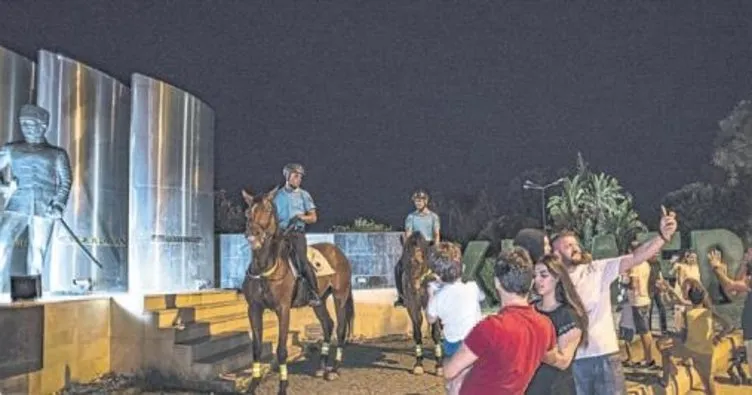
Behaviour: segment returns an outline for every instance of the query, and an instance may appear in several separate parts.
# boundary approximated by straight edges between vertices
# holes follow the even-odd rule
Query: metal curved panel
[[[167,83],[134,73],[131,83],[133,96],[131,124],[130,167],[129,290],[165,292],[195,288],[213,283],[214,277],[213,197],[214,179],[214,111],[196,97]]]
[[[32,103],[33,99],[35,65],[32,61],[7,49],[0,47],[0,144],[23,138],[17,120],[18,112],[21,106],[28,103]]]
[[[102,265],[103,269],[96,267],[71,237],[58,225],[51,242],[46,278],[52,291],[66,291],[73,288],[72,280],[76,278],[93,278],[95,290],[109,291],[126,289],[127,281],[128,185],[131,100],[130,91],[126,86],[110,76],[86,65],[58,54],[42,50],[38,56],[39,66],[37,92],[37,104],[50,112],[50,126],[47,136],[49,142],[66,150],[70,158],[72,174],[72,187],[64,218],[74,232]]]
[[[5,48],[0,47],[0,144],[22,139],[17,117],[20,107],[25,104],[33,102],[35,64],[30,60]],[[5,206],[4,196],[0,196],[0,208]],[[2,276],[7,279],[7,274]]]

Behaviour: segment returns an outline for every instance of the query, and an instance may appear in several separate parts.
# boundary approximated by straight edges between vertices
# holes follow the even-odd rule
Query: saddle
[[[330,264],[320,251],[315,248],[308,246],[306,250],[306,256],[312,267],[315,275],[317,277],[327,276],[335,274],[335,273]],[[288,263],[293,273],[296,278],[300,277],[300,273],[298,273],[297,264],[298,257],[296,251],[291,247],[288,252]]]

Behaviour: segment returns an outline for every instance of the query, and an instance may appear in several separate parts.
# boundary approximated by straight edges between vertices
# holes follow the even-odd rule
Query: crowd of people
[[[663,384],[673,373],[669,359],[676,358],[692,364],[701,378],[706,394],[717,393],[712,375],[713,346],[733,329],[714,309],[700,279],[697,255],[691,251],[674,258],[670,275],[677,280],[673,287],[663,278],[657,258],[664,244],[671,240],[677,226],[675,214],[664,209],[658,236],[641,244],[633,241],[626,255],[614,258],[595,260],[582,249],[575,234],[568,232],[558,233],[551,241],[543,231],[532,229],[522,230],[514,240],[515,247],[500,254],[494,263],[494,284],[502,305],[498,312],[483,318],[479,308],[484,294],[473,281],[462,282],[459,258],[453,261],[441,252],[449,242],[439,242],[431,261],[440,278],[441,286],[432,288],[428,309],[429,321],[442,320],[446,339],[444,343],[445,355],[450,358],[444,367],[447,394],[499,393],[505,394],[626,394],[623,366],[662,371]],[[709,254],[711,264],[728,294],[750,292],[750,276],[743,275],[737,279],[729,278],[719,252]],[[622,360],[619,345],[620,338],[628,348],[636,334],[640,339],[643,361]],[[617,332],[611,299],[611,285],[617,280],[627,292],[617,309],[622,312]],[[752,346],[752,305],[748,300],[743,321],[747,323],[744,336],[747,347]],[[655,309],[659,315],[660,337],[655,343],[652,335],[652,317]],[[666,309],[671,304],[675,310],[674,331],[668,331]],[[654,342],[661,356],[661,365],[653,354]],[[752,262],[752,253],[748,253],[745,261]]]
[[[442,321],[444,336],[443,351],[448,360],[444,368],[447,392],[453,394],[625,394],[626,388],[623,366],[633,363],[621,359],[619,337],[629,346],[635,334],[640,338],[644,359],[635,366],[650,369],[661,369],[653,356],[652,319],[653,307],[658,310],[661,337],[657,343],[662,359],[664,382],[671,374],[669,360],[672,356],[691,360],[702,379],[707,394],[716,393],[712,374],[713,346],[732,328],[715,311],[701,282],[697,253],[689,252],[674,258],[670,274],[677,280],[672,287],[662,276],[657,258],[664,245],[671,240],[677,228],[676,214],[663,208],[658,235],[642,244],[632,243],[627,254],[619,257],[595,260],[583,249],[574,233],[561,231],[551,240],[542,230],[523,229],[514,240],[515,247],[499,254],[494,263],[494,284],[501,303],[500,311],[483,318],[480,307],[484,294],[475,283],[461,281],[461,251],[455,243],[441,241],[440,217],[428,208],[428,194],[422,189],[411,195],[416,209],[406,217],[405,237],[419,231],[434,247],[429,262],[439,277],[439,284],[429,287],[428,322]],[[300,187],[304,171],[300,164],[289,164],[282,170],[286,183],[275,199],[280,224],[288,232],[299,234],[296,250],[303,251],[305,225],[317,222],[316,207],[310,194]],[[709,253],[709,263],[727,295],[746,295],[741,321],[747,357],[752,360],[752,253],[749,249],[740,272],[731,277],[719,251]],[[619,307],[621,312],[618,332],[615,324],[610,287],[617,279],[628,292]],[[403,305],[402,273],[401,263],[394,267],[398,296],[395,306]],[[313,279],[304,253],[299,253],[300,271],[309,287]],[[667,331],[666,302],[674,304],[674,332]],[[311,290],[310,305],[320,304],[317,295]],[[717,323],[723,328],[719,334],[713,330]]]

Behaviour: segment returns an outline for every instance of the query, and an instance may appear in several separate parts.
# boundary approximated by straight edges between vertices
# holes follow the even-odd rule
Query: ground
[[[410,373],[415,360],[412,341],[400,338],[388,338],[351,344],[345,350],[343,367],[338,380],[328,381],[313,377],[316,366],[317,355],[313,355],[313,360],[305,360],[289,365],[289,393],[294,394],[324,395],[341,394],[443,394],[443,379],[435,375],[435,364],[433,360],[432,343],[424,343],[426,358],[424,362],[425,374],[417,376]],[[259,394],[275,394],[278,386],[278,377],[275,373],[269,375],[259,388]]]
[[[313,353],[313,360],[302,359],[288,365],[289,379],[289,394],[324,395],[340,394],[443,394],[443,380],[434,374],[435,366],[432,357],[433,343],[429,340],[423,345],[426,358],[424,362],[425,374],[417,377],[410,372],[414,361],[413,342],[403,336],[372,340],[361,340],[347,346],[344,355],[344,363],[338,380],[332,382],[313,377],[319,353]],[[63,393],[70,394],[98,394],[102,393],[115,394],[201,394],[197,392],[157,392],[141,384],[128,383],[126,380],[113,376],[92,384],[76,386]],[[752,388],[729,386],[727,377],[718,377],[719,394],[752,394]],[[262,394],[276,394],[278,383],[278,375],[274,372],[266,375],[257,393]],[[650,373],[628,369],[624,372],[628,380],[650,383],[656,379],[656,372]],[[720,311],[736,318],[738,306],[719,306]],[[239,382],[247,381],[249,372],[240,373]],[[673,321],[671,311],[669,310],[669,323]],[[654,328],[658,328],[656,316],[654,320]]]
[[[434,375],[434,364],[431,358],[430,343],[424,344],[427,356],[424,362],[426,373],[421,376],[416,376],[409,372],[414,361],[412,341],[400,336],[369,341],[364,341],[349,345],[344,354],[345,361],[338,380],[330,381],[313,377],[316,365],[314,353],[314,360],[302,359],[289,365],[289,393],[310,395],[357,394],[385,394],[393,395],[444,394],[442,379]],[[65,394],[173,394],[201,394],[197,392],[175,391],[151,391],[140,386],[113,383],[114,379],[110,379],[107,385],[103,380],[98,384],[89,384],[69,389]],[[258,395],[276,394],[278,383],[278,375],[274,372],[266,375],[257,393]],[[719,394],[735,394],[752,393],[752,388],[731,386],[725,377],[718,377]],[[639,379],[644,382],[652,381],[653,377],[640,371],[626,370],[627,379]]]

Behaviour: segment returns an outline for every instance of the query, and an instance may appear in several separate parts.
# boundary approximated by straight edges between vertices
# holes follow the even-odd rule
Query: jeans
[[[660,329],[662,333],[667,333],[667,319],[666,310],[661,297],[661,293],[654,293],[652,296],[652,301],[650,305],[649,314],[648,327],[652,332],[652,324],[653,308],[654,306],[658,309]]]
[[[459,349],[462,344],[462,341],[454,342],[449,342],[445,340],[442,341],[442,346],[444,353],[444,357],[448,359],[452,357]]]
[[[618,351],[617,353],[579,359],[573,361],[572,368],[576,390],[578,395],[619,395],[626,394],[626,386],[620,357]]]

